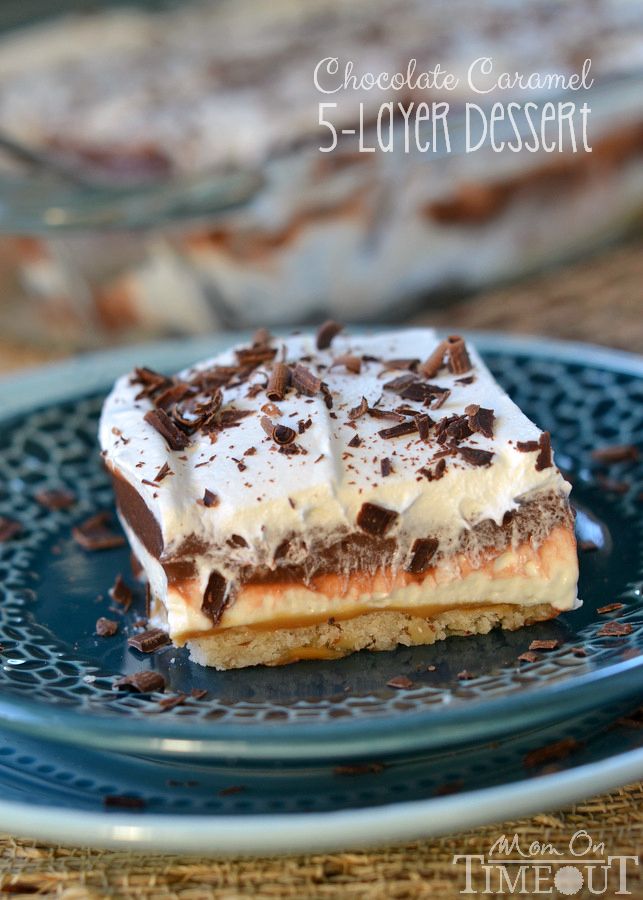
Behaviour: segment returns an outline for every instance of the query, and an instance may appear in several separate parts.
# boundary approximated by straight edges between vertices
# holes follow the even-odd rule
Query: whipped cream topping
[[[474,349],[467,345],[472,368],[462,376],[443,368],[429,382],[450,391],[440,409],[428,408],[418,401],[405,400],[384,386],[409,370],[384,370],[383,362],[403,358],[428,359],[439,339],[430,329],[413,329],[372,336],[336,336],[329,349],[317,351],[314,336],[275,338],[279,361],[300,362],[326,383],[334,402],[330,410],[322,392],[311,397],[289,390],[281,402],[270,401],[263,390],[273,363],[259,365],[240,386],[223,388],[223,408],[251,411],[235,425],[211,434],[196,432],[185,449],[171,451],[162,435],[143,417],[155,407],[147,397],[136,399],[142,388],[129,374],[119,379],[105,403],[100,425],[100,440],[108,467],[135,488],[158,524],[164,541],[163,559],[171,559],[188,539],[199,538],[199,577],[204,586],[213,567],[233,581],[242,566],[275,568],[275,555],[282,542],[298,537],[299,561],[345,535],[360,532],[358,521],[365,502],[396,514],[384,534],[398,540],[401,566],[416,539],[436,538],[445,552],[463,532],[488,519],[500,525],[505,514],[536,493],[554,492],[566,496],[570,489],[555,466],[537,467],[539,451],[534,448],[542,433],[499,387]],[[434,422],[463,413],[472,403],[495,413],[492,438],[477,431],[459,442],[459,446],[492,453],[489,464],[475,464],[457,449],[448,450],[435,439],[435,424],[424,441],[417,432],[387,439],[378,432],[398,425],[398,421],[365,414],[351,421],[349,414],[365,399],[371,409],[389,411],[401,406],[428,414]],[[212,367],[238,364],[234,348],[179,374],[184,381]],[[296,453],[285,452],[266,430],[266,422],[294,429]],[[361,370],[357,375],[334,361],[346,355],[360,358]],[[171,470],[157,482],[164,465]]]

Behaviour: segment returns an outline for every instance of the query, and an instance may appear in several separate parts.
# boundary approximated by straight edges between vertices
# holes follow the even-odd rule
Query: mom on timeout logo
[[[509,838],[503,833],[491,846],[487,854],[457,854],[451,862],[464,865],[464,884],[460,894],[546,896],[573,896],[582,892],[597,896],[632,896],[627,883],[636,880],[639,861],[638,855],[613,855],[606,852],[604,842],[595,842],[587,831],[579,830],[573,834],[563,850],[551,844],[534,841],[526,847],[521,846],[518,833]]]

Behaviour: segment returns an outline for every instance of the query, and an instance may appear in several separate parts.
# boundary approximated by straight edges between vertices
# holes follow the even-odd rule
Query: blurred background
[[[456,328],[488,328],[579,339],[643,351],[643,0],[422,0],[231,0],[103,3],[78,0],[4,0],[0,5],[0,368],[124,342],[267,325],[277,328],[318,322],[328,316],[355,323],[423,322]],[[588,131],[593,152],[494,152],[488,143],[475,153],[465,152],[463,109],[468,99],[490,108],[492,102],[566,100],[565,93],[507,91],[471,96],[466,87],[466,69],[478,56],[491,56],[497,71],[576,73],[590,57],[594,86],[573,101],[591,106]],[[406,102],[449,100],[450,148],[439,142],[428,153],[406,152],[399,135],[392,152],[359,153],[356,135],[342,136],[332,153],[319,152],[329,133],[319,125],[318,103],[332,99],[337,129],[364,126],[366,144],[372,139],[378,106],[388,100]],[[315,65],[325,56],[354,61],[355,71],[404,72],[411,57],[421,72],[439,64],[462,78],[458,90],[346,91],[323,97],[312,82]]]

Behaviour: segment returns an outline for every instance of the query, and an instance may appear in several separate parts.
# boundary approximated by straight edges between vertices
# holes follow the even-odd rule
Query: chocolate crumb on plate
[[[625,494],[628,492],[631,486],[629,482],[622,480],[614,479],[599,475],[598,475],[596,480],[600,488],[608,493]]]
[[[517,657],[519,661],[532,663],[538,661],[540,658],[536,652],[530,651],[525,651]]]
[[[169,635],[161,629],[154,628],[129,637],[127,641],[128,645],[143,653],[151,653],[158,649],[167,645],[170,643]]]
[[[614,445],[597,448],[593,450],[591,455],[593,460],[601,463],[608,464],[629,461],[637,461],[639,457],[639,448],[632,444],[623,444],[621,445]]]
[[[231,785],[218,791],[218,796],[224,797],[233,795],[241,793],[246,790],[246,785]]]
[[[125,537],[112,529],[110,525],[112,518],[110,512],[104,511],[92,516],[72,529],[72,537],[82,548],[88,551],[96,551],[116,548],[125,545]]]
[[[577,543],[578,549],[582,552],[592,552],[597,551],[601,548],[594,541],[590,540],[578,540]]]
[[[316,337],[316,346],[318,350],[323,350],[329,348],[333,340],[343,329],[342,325],[333,320],[327,320],[318,329]]]
[[[536,749],[527,753],[523,759],[523,765],[528,768],[536,767],[546,763],[558,761],[581,749],[583,745],[574,738],[568,737]]]
[[[146,803],[142,798],[128,795],[105,795],[103,798],[103,804],[106,809],[119,809],[133,811],[142,810],[146,807]]]
[[[458,680],[474,680],[477,676],[467,670],[461,670],[457,675]]]
[[[104,617],[99,617],[96,622],[95,631],[98,636],[105,637],[109,637],[115,635],[119,629],[119,625],[116,621],[108,619]]]
[[[633,629],[632,625],[628,623],[622,623],[615,621],[610,621],[603,624],[597,632],[597,636],[615,636],[617,637],[626,636],[632,633]]]
[[[168,696],[161,699],[158,703],[159,711],[165,711],[170,710],[180,705],[182,705],[187,698],[187,694],[183,693],[177,693],[177,694]]]
[[[587,651],[584,647],[577,646],[575,647],[571,647],[570,650],[574,656],[579,657],[584,657],[588,656]]]
[[[433,795],[437,797],[442,796],[447,796],[461,792],[464,787],[464,781],[460,779],[457,780],[443,783],[436,788]]]
[[[144,670],[130,675],[119,678],[114,684],[117,690],[127,691],[131,693],[140,693],[144,694],[160,692],[164,692],[165,688],[165,679],[160,673],[153,671],[148,671]]]
[[[71,491],[64,489],[45,489],[35,493],[34,497],[39,504],[52,511],[66,509],[74,505],[77,500],[76,495]]]
[[[407,676],[403,675],[399,675],[393,677],[386,682],[387,686],[397,689],[409,689],[413,686],[413,682]]]
[[[199,700],[203,699],[207,696],[208,692],[206,689],[201,689],[193,688],[190,692],[190,696],[194,699]]]
[[[530,642],[529,649],[531,651],[537,650],[546,651],[550,651],[556,649],[560,646],[560,641],[555,639],[547,639],[541,640],[537,639]]]
[[[376,774],[382,772],[386,767],[384,763],[372,761],[370,762],[338,765],[333,768],[333,774],[339,776],[346,776],[350,777],[371,774]]]
[[[624,608],[624,604],[619,602],[615,602],[604,606],[597,609],[597,613],[601,615],[606,614],[620,610]]]
[[[22,532],[23,528],[21,524],[17,521],[0,515],[0,543],[8,541]]]

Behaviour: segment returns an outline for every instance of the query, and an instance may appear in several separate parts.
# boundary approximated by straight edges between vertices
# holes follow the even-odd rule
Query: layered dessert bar
[[[554,464],[549,436],[528,419],[497,384],[472,346],[456,335],[442,340],[430,329],[395,331],[375,336],[347,336],[330,321],[314,336],[275,338],[263,330],[251,341],[170,377],[142,367],[119,379],[105,404],[99,429],[103,456],[113,479],[120,516],[132,549],[149,583],[153,614],[178,646],[188,644],[193,661],[223,669],[260,664],[279,665],[303,659],[334,659],[362,649],[385,650],[404,645],[429,644],[453,634],[487,633],[497,625],[511,630],[575,608],[578,567],[568,484]]]

